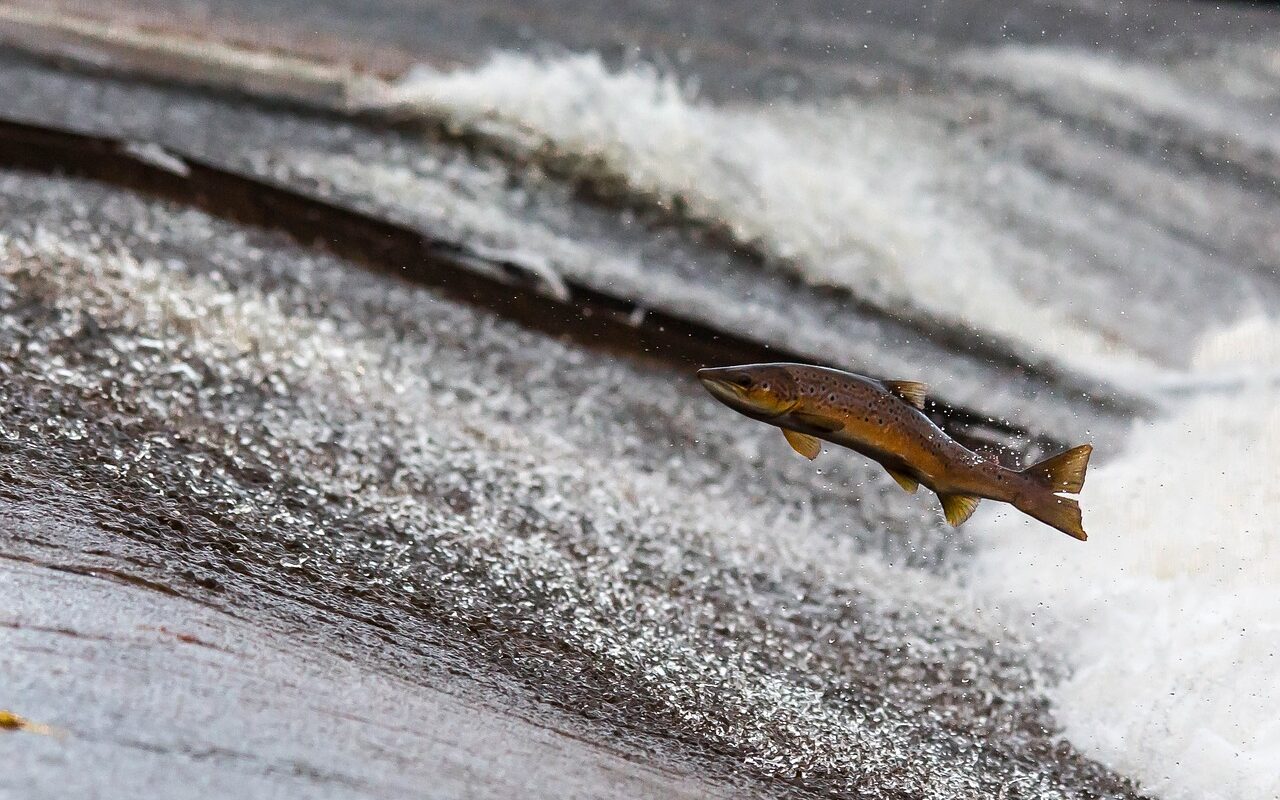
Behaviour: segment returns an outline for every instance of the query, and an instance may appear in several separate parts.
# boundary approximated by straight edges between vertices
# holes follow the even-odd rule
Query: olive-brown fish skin
[[[891,390],[884,382],[847,372],[809,365],[780,363],[704,369],[697,376],[717,399],[748,417],[855,450],[892,471],[926,486],[945,500],[952,496],[989,499],[1009,503],[1078,539],[1085,538],[1075,501],[1057,496],[1034,467],[1024,471],[1011,470],[981,456],[952,439],[916,406]],[[1070,483],[1078,492],[1090,449],[1087,445],[1069,452],[1078,454],[1078,480]]]

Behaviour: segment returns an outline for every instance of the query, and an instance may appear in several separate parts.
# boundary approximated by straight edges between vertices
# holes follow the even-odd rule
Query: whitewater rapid
[[[1006,234],[970,206],[946,202],[958,181],[955,165],[973,165],[979,154],[941,136],[935,125],[902,112],[901,107],[838,101],[820,107],[790,102],[725,106],[701,103],[674,77],[642,64],[614,72],[594,53],[547,60],[501,53],[478,69],[446,72],[421,67],[407,74],[389,101],[501,139],[530,153],[549,147],[576,160],[583,171],[603,179],[621,177],[630,190],[700,222],[726,224],[735,239],[758,248],[812,283],[855,288],[859,295],[897,313],[957,322],[1016,345],[1030,360],[1053,357],[1084,371],[1096,368],[1101,358],[1135,369],[1151,365],[1145,355],[1081,324],[1068,310],[1045,305],[1019,290],[1014,272],[1048,268],[1042,257]]]
[[[1009,90],[984,91],[962,85],[945,97],[902,95],[710,103],[671,75],[641,63],[614,70],[593,53],[544,58],[501,53],[477,68],[449,71],[423,67],[411,71],[389,92],[361,101],[442,121],[452,130],[488,137],[523,159],[553,159],[576,173],[695,221],[725,228],[733,238],[811,283],[841,287],[893,313],[968,328],[1030,362],[1049,361],[1084,374],[1149,383],[1162,367],[1177,361],[1203,331],[1203,321],[1227,325],[1268,286],[1201,241],[1220,237],[1225,224],[1211,204],[1187,195],[1188,178],[1174,166],[1130,158],[1117,163],[1108,143],[1083,141],[1069,125],[1049,123],[1006,94],[1023,91],[1041,103],[1040,86],[1026,78],[1027,49],[957,52],[942,70],[953,81],[1007,79]],[[1121,86],[1133,81],[1131,66],[1070,51],[1033,50],[1033,63],[1082,64],[1082,74],[1048,99],[1068,113],[1118,127],[1116,100],[1102,107],[1087,103],[1105,76]],[[1152,89],[1160,105],[1123,109],[1128,125],[1143,113],[1183,111],[1200,132],[1205,58],[1185,77],[1166,77]],[[1237,225],[1266,220],[1265,209],[1221,180],[1196,189],[1213,195]],[[1163,302],[1193,297],[1200,303],[1199,315],[1173,320],[1152,312]],[[1258,105],[1256,91],[1219,100],[1243,126],[1259,115],[1237,109]],[[1280,136],[1251,136],[1253,145],[1280,151]],[[1232,275],[1231,281],[1206,281],[1214,273]]]
[[[701,223],[716,224],[810,283],[843,287],[881,307],[970,328],[1030,360],[1046,360],[1152,397],[1166,412],[1135,424],[1128,442],[1102,442],[1082,500],[1090,541],[1085,545],[1052,535],[1021,516],[988,503],[975,525],[984,544],[956,580],[1068,670],[1049,697],[1068,741],[1167,800],[1280,797],[1274,764],[1280,763],[1280,623],[1280,544],[1273,516],[1280,505],[1280,392],[1268,370],[1280,351],[1264,281],[1241,271],[1232,256],[1186,246],[1186,238],[1221,236],[1228,216],[1266,215],[1266,206],[1215,179],[1133,159],[1107,175],[1120,205],[1027,165],[1029,160],[1106,166],[1103,146],[1094,153],[1067,136],[1037,140],[1026,160],[986,149],[942,124],[926,102],[874,98],[711,105],[671,76],[642,64],[612,70],[594,53],[542,58],[502,53],[480,67],[451,72],[421,67],[373,105],[396,105],[498,141],[515,153],[570,161],[580,175],[620,180],[631,194]],[[1276,148],[1278,138],[1235,101],[1258,97],[1258,80],[1232,94],[1202,58],[1179,70],[1144,69],[1078,52],[1018,47],[960,53],[954,71],[1052,96],[1048,102],[1111,127],[1140,126],[1143,113],[1171,117],[1216,136],[1233,123],[1251,147]],[[989,114],[1009,116],[1001,135],[1028,136],[1011,109],[990,104]],[[1263,259],[1275,243],[1225,236]],[[1261,75],[1272,51],[1260,46],[1244,53]],[[1197,109],[1209,93],[1217,100],[1216,126]],[[1046,85],[1032,68],[1049,65],[1058,79]]]
[[[1176,403],[1168,416],[1138,423],[1120,456],[1093,469],[1082,497],[1090,539],[1086,546],[1046,536],[1017,514],[990,508],[978,521],[987,542],[974,566],[974,585],[980,596],[994,599],[1014,626],[1066,660],[1071,675],[1050,693],[1067,739],[1167,800],[1224,800],[1280,797],[1280,609],[1280,526],[1275,517],[1280,501],[1280,394],[1274,367],[1280,354],[1280,321],[1256,317],[1208,338],[1197,351],[1192,374],[1206,377],[1205,390]]]

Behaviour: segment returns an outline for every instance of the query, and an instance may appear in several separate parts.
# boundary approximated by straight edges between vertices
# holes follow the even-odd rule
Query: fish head
[[[771,420],[785,415],[797,405],[799,397],[797,383],[785,364],[756,364],[731,367],[704,368],[698,371],[697,377],[714,397],[740,413],[761,420]]]

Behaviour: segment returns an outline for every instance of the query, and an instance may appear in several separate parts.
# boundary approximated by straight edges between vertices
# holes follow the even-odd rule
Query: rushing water
[[[397,134],[12,64],[3,77],[21,114],[161,140],[761,337],[937,384],[939,394],[1071,436],[1104,436],[1082,500],[1090,542],[1082,545],[1003,509],[986,508],[960,532],[943,531],[930,498],[909,498],[855,456],[830,451],[813,467],[793,457],[775,433],[731,416],[673,375],[575,350],[260,234],[81,182],[4,175],[3,281],[10,479],[50,450],[64,454],[55,475],[90,506],[104,489],[164,499],[209,524],[195,539],[216,571],[219,541],[235,539],[250,572],[316,575],[333,593],[366,596],[450,630],[462,648],[569,707],[724,755],[759,777],[845,797],[1070,797],[1150,792],[1167,799],[1280,797],[1275,577],[1277,492],[1280,217],[1280,43],[1262,34],[1214,46],[1118,52],[1057,44],[891,40],[893,55],[852,82],[804,92],[698,92],[696,67],[668,70],[588,51],[537,56],[506,52],[465,68],[420,68],[359,104],[444,126],[448,140]],[[939,331],[961,331],[1005,358],[1056,377],[1038,384],[990,371]],[[1127,429],[1078,399],[1079,388],[1148,399],[1156,410]],[[905,320],[903,341],[846,319],[852,300]],[[810,46],[837,32],[799,24]],[[571,184],[606,202],[582,203]]]
[[[1092,543],[1078,551],[1010,512],[974,525],[997,533],[979,549],[972,586],[1023,621],[1073,672],[1050,696],[1071,740],[1170,798],[1275,796],[1280,747],[1272,712],[1280,703],[1275,583],[1278,425],[1274,414],[1278,315],[1275,175],[1280,162],[1280,44],[1266,39],[1151,65],[1069,48],[1013,46],[960,51],[936,69],[982,79],[936,96],[829,98],[799,102],[704,103],[649,67],[609,70],[593,55],[545,59],[501,55],[475,71],[415,71],[399,86],[398,102],[537,153],[541,147],[574,154],[586,176],[619,175],[627,187],[696,220],[712,220],[808,281],[843,286],[872,302],[948,320],[998,339],[1019,355],[1105,376],[1122,388],[1163,398],[1169,416],[1139,424],[1122,454],[1095,468],[1084,501]],[[1163,152],[1116,152],[1115,131],[1165,137]],[[1196,170],[1167,152],[1180,147],[1224,154]],[[1253,172],[1272,187],[1247,186],[1229,167]]]

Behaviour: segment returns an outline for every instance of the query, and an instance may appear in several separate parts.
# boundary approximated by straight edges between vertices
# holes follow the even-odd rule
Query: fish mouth
[[[736,401],[741,402],[744,398],[744,392],[741,387],[721,378],[718,374],[719,370],[715,368],[704,368],[697,371],[697,377],[700,381],[714,397],[723,401],[730,402]]]
[[[748,397],[748,391],[737,384],[721,376],[731,372],[733,368],[706,368],[698,371],[697,376],[699,380],[715,398],[731,408],[750,417],[765,421],[779,418],[790,412],[799,402],[793,402],[782,408],[775,408],[764,405]]]

